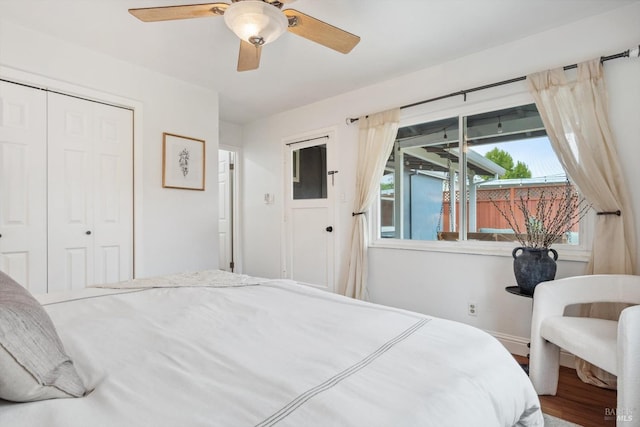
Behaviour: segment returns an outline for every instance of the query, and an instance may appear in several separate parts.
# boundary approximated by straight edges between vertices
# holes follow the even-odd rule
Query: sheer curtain
[[[553,148],[568,174],[597,212],[613,212],[620,210],[623,215],[597,215],[591,259],[588,268],[590,273],[617,273],[636,274],[635,257],[636,249],[634,221],[629,195],[620,167],[615,143],[609,124],[607,97],[602,65],[599,58],[578,64],[576,80],[569,81],[563,69],[555,69],[534,74],[527,77],[527,82],[543,121]],[[609,388],[615,388],[615,377],[581,360],[577,364],[578,375],[586,382]],[[605,303],[588,306],[586,314],[593,317],[616,319],[621,309],[617,304]]]
[[[344,295],[359,299],[367,299],[367,277],[368,227],[365,213],[369,210],[379,191],[381,178],[396,137],[399,123],[400,108],[390,110],[359,118],[359,128],[358,153],[356,175],[356,191],[353,215],[353,226],[348,274],[344,291]]]

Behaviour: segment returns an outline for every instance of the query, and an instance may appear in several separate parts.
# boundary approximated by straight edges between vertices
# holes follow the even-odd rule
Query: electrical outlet
[[[468,302],[468,313],[466,313],[470,316],[477,316],[478,307],[476,303],[474,302]]]

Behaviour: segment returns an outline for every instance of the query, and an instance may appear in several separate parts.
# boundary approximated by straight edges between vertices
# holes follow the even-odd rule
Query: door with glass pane
[[[285,222],[287,239],[286,243],[284,272],[286,277],[304,283],[332,291],[334,286],[334,235],[335,231],[333,202],[337,171],[333,170],[331,160],[333,135],[325,135],[317,137],[309,138],[304,142],[286,144],[285,155],[285,173],[286,193]]]

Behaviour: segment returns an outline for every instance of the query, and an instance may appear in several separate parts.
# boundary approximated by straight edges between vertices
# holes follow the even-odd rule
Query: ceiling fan
[[[129,9],[130,13],[142,21],[149,22],[185,19],[216,16],[223,16],[226,24],[241,40],[237,70],[242,71],[257,69],[259,65],[262,46],[277,39],[285,30],[345,54],[350,52],[360,41],[360,37],[293,9],[281,10],[285,3],[290,3],[295,0],[232,0],[232,4],[222,3],[213,3],[159,7]]]

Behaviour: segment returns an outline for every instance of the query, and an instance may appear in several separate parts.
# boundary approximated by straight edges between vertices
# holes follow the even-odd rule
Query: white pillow
[[[17,402],[23,402],[56,398],[79,397],[86,395],[87,390],[77,373],[70,358],[65,352],[61,341],[49,316],[37,300],[24,288],[4,273],[0,271],[0,398]]]

